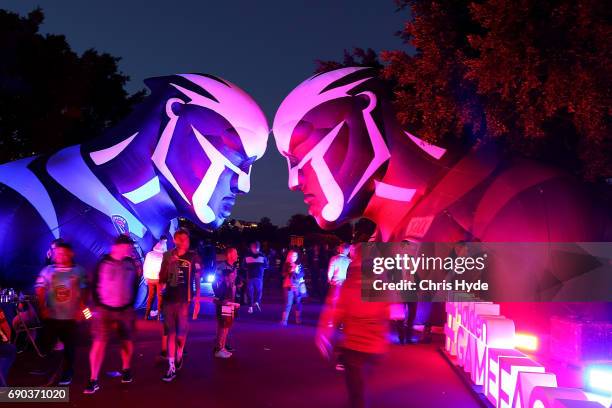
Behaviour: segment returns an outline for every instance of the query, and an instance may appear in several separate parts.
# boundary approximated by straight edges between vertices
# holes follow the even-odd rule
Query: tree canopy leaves
[[[412,132],[430,141],[444,144],[454,138],[471,144],[479,140],[495,139],[510,151],[559,165],[591,181],[612,177],[612,139],[610,135],[610,107],[612,52],[611,9],[606,2],[594,0],[435,0],[396,0],[399,10],[406,13],[406,23],[398,35],[417,52],[398,50],[381,52],[378,59],[370,53],[358,49],[344,56],[344,62],[319,62],[319,70],[351,65],[368,65],[374,60],[382,75],[393,85],[398,119]]]
[[[79,143],[99,135],[101,131],[119,121],[131,111],[132,106],[143,98],[144,91],[129,96],[124,87],[129,78],[117,70],[119,58],[91,49],[79,55],[73,51],[63,35],[43,35],[38,31],[45,17],[41,9],[36,9],[24,17],[0,9],[0,105],[0,163],[37,154],[50,152],[65,146]]]

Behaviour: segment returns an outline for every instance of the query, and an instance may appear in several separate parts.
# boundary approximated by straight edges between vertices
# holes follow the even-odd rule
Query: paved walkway
[[[215,320],[208,315],[191,324],[184,367],[175,381],[169,384],[160,381],[166,363],[156,359],[160,349],[160,323],[139,320],[133,368],[135,378],[133,384],[121,384],[119,379],[101,375],[101,390],[94,395],[83,395],[82,391],[87,378],[87,338],[79,348],[75,379],[71,389],[71,403],[62,405],[76,407],[166,407],[170,408],[205,407],[263,407],[296,408],[305,407],[346,407],[346,395],[343,376],[321,358],[313,345],[314,325],[319,309],[319,305],[306,305],[305,310],[305,325],[281,327],[277,324],[281,306],[267,304],[262,314],[241,316],[236,322],[232,333],[236,350],[235,357],[228,360],[214,359],[211,350],[215,333]],[[394,346],[375,372],[370,385],[372,407],[477,407],[475,400],[437,351],[439,344],[428,345]],[[30,374],[39,364],[32,356],[20,355],[10,378],[14,385],[42,384],[46,377]],[[102,372],[120,369],[118,345],[110,345]]]

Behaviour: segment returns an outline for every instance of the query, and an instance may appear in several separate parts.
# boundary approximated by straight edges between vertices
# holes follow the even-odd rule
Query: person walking
[[[90,367],[91,373],[89,382],[84,391],[85,394],[92,394],[99,390],[98,375],[105,356],[105,349],[111,334],[116,333],[121,341],[122,383],[131,383],[133,379],[131,369],[131,362],[134,348],[132,337],[135,326],[136,314],[133,306],[139,286],[140,278],[136,261],[130,256],[133,252],[134,242],[127,235],[120,235],[114,242],[111,248],[110,254],[104,256],[98,264],[94,271],[92,281],[92,295],[94,302],[94,310],[92,316],[92,333],[93,341],[90,353]]]
[[[213,290],[216,294],[217,287],[223,284],[224,280],[224,276],[228,273],[235,273],[233,280],[235,288],[235,293],[233,302],[237,303],[240,305],[243,298],[244,286],[244,280],[238,275],[239,268],[238,253],[236,247],[227,247],[225,251],[225,259],[216,263],[216,276],[213,285]],[[234,348],[230,341],[229,331],[225,339],[224,349],[233,354]],[[219,341],[215,345],[214,352],[216,353],[220,350],[219,345]],[[233,318],[234,320],[237,316],[234,312]]]
[[[166,382],[172,382],[176,377],[177,371],[181,369],[183,364],[183,353],[187,335],[189,305],[193,299],[196,303],[196,309],[200,301],[200,288],[201,260],[199,255],[194,250],[190,250],[190,237],[188,231],[184,229],[178,229],[174,235],[175,248],[164,253],[159,279],[163,289],[163,295],[162,299],[165,330],[168,336],[168,368],[162,380]],[[195,293],[191,290],[195,286]]]
[[[285,305],[281,320],[281,325],[286,326],[293,305],[295,302],[295,320],[296,324],[301,324],[301,315],[302,309],[300,287],[304,282],[304,275],[302,266],[299,262],[299,257],[298,252],[294,250],[290,250],[287,254],[286,260],[282,268],[283,280],[283,289]]]
[[[268,267],[268,259],[260,250],[260,244],[258,241],[254,241],[249,245],[249,250],[244,258],[244,267],[246,271],[247,281],[247,287],[249,303],[248,313],[253,313],[254,309],[261,311],[261,303],[263,287],[263,280],[264,272]]]
[[[237,269],[236,267],[222,269],[222,276],[220,280],[214,287],[217,323],[217,334],[215,350],[215,357],[225,359],[231,357],[232,353],[226,349],[226,345],[230,329],[232,327],[236,311],[240,306],[236,301],[236,288]]]
[[[77,337],[77,322],[81,317],[81,313],[85,306],[85,291],[88,285],[84,269],[73,262],[74,254],[71,246],[67,242],[57,242],[52,251],[52,264],[45,267],[40,273],[36,281],[35,290],[43,321],[42,348],[46,354],[52,351],[58,339],[63,343],[63,362],[62,372],[58,385],[63,386],[69,385],[73,379]]]
[[[159,274],[164,253],[167,251],[167,238],[163,235],[159,241],[150,252],[146,255],[143,267],[143,274],[146,281],[148,290],[147,295],[146,308],[144,316],[145,320],[150,318],[151,309],[154,297],[157,295],[157,319],[159,320],[161,316],[162,304],[162,297],[161,288],[159,282]]]
[[[325,305],[321,313],[315,339],[315,343],[322,354],[329,360],[333,360],[334,348],[339,351],[345,374],[345,379],[349,397],[349,407],[354,408],[364,408],[368,406],[367,386],[373,370],[388,349],[389,343],[389,304],[382,302],[365,302],[361,296],[361,257],[359,245],[354,245],[353,260],[349,266],[346,281],[339,288],[337,298],[330,292]],[[343,325],[343,335],[341,341],[335,348],[333,344],[336,330]]]

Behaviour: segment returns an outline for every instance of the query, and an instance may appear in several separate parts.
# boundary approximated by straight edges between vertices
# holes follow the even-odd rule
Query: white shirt
[[[331,285],[341,285],[346,279],[347,272],[351,259],[345,255],[340,254],[333,256],[330,260],[328,270],[328,280]]]
[[[143,266],[143,274],[145,279],[154,280],[159,280],[159,275],[161,267],[163,255],[163,252],[159,252],[154,250],[147,253]]]

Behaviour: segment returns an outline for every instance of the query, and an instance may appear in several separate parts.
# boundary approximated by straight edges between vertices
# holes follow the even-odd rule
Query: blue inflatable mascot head
[[[249,192],[251,167],[265,152],[269,130],[265,116],[255,101],[239,87],[215,76],[202,74],[185,74],[152,78],[145,81],[152,93],[137,109],[121,123],[93,141],[80,145],[68,147],[53,154],[29,158],[0,165],[0,286],[27,285],[38,271],[50,242],[60,237],[73,243],[78,261],[86,266],[91,265],[105,251],[118,233],[129,234],[143,250],[149,250],[157,238],[172,229],[179,217],[184,217],[201,226],[213,229],[219,227],[230,214],[238,194]]]

